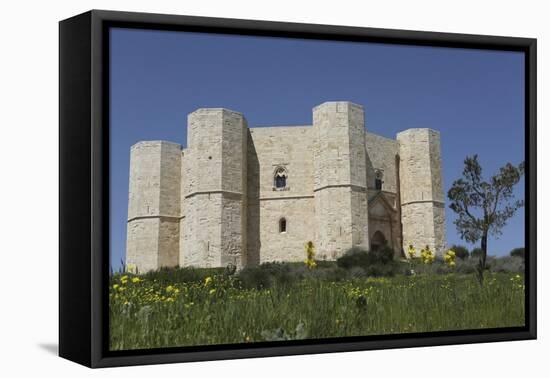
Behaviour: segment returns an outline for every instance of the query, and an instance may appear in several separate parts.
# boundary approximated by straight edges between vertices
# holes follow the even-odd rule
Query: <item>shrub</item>
[[[237,276],[237,279],[241,287],[248,288],[253,288],[260,289],[269,288],[275,285],[288,286],[305,277],[309,272],[305,265],[301,263],[270,262],[259,265],[261,266],[248,267],[239,272]]]
[[[436,256],[434,260],[431,264],[425,264],[421,263],[415,264],[413,269],[416,274],[424,274],[428,275],[441,274],[455,273],[462,274],[469,274],[475,272],[475,267],[478,262],[474,259],[469,259],[463,260],[457,259],[455,266],[451,267],[446,264],[443,258]]]
[[[318,269],[312,270],[308,272],[308,276],[325,281],[338,282],[344,281],[349,279],[350,275],[356,274],[362,276],[366,275],[362,268],[357,268],[361,271],[350,271],[346,269],[339,267],[335,264],[333,264],[329,266],[319,266]]]
[[[362,278],[367,276],[367,272],[361,267],[352,267],[349,271],[349,276],[352,278]]]
[[[441,260],[438,256],[432,265],[432,273],[439,274],[447,274],[455,271],[456,265],[452,267],[447,264],[445,260]]]
[[[367,267],[369,260],[367,251],[359,247],[354,247],[343,253],[345,254],[337,259],[337,265],[342,268],[349,269],[353,267]]]
[[[354,278],[364,276],[380,277],[383,276],[393,276],[403,270],[400,264],[393,261],[394,251],[388,247],[367,251],[358,247],[354,247],[347,251],[344,255],[337,259],[337,264],[339,268],[348,270],[348,277]]]
[[[476,272],[476,265],[479,263],[474,259],[466,259],[464,260],[458,260],[456,265],[454,269],[454,272],[462,274],[471,274]]]
[[[242,287],[248,289],[254,288],[258,290],[271,287],[273,283],[273,277],[272,272],[268,269],[262,269],[262,265],[258,267],[248,267],[239,272],[238,279]]]
[[[482,249],[478,247],[475,247],[471,252],[470,257],[474,258],[478,258],[481,257],[482,253]]]
[[[369,263],[374,264],[386,264],[393,260],[394,256],[394,251],[388,246],[384,246],[384,247],[372,250],[368,252],[368,259]]]
[[[452,245],[450,249],[455,252],[456,256],[457,257],[462,260],[464,260],[468,258],[470,254],[470,253],[467,247],[460,245]]]
[[[384,264],[382,263],[373,263],[364,268],[366,275],[370,277],[390,277],[402,272],[401,264],[396,262],[392,261]]]
[[[522,247],[518,248],[515,248],[510,251],[510,256],[514,257],[518,257],[524,259],[525,257],[525,249]]]
[[[443,260],[439,256],[435,257],[434,255],[434,260],[427,264],[418,259],[415,262],[413,270],[414,270],[416,274],[440,274],[448,272],[449,270],[445,265]]]
[[[490,271],[495,272],[509,272],[518,273],[524,271],[524,261],[521,257],[515,256],[503,256],[505,257],[493,258],[489,259]]]
[[[204,281],[205,277],[222,274],[226,268],[205,268],[183,267],[176,267],[174,268],[164,267],[154,271],[148,272],[142,275],[143,278],[150,281],[156,280],[161,283],[170,283],[185,282],[187,283]]]

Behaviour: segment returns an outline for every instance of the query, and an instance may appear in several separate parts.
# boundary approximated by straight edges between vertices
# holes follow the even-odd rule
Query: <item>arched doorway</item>
[[[370,246],[371,244],[371,250],[376,250],[382,248],[388,244],[387,240],[383,233],[381,231],[377,231],[372,235]]]

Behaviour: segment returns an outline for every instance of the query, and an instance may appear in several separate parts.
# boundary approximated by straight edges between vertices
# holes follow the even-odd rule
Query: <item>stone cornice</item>
[[[297,195],[293,196],[289,196],[271,197],[260,197],[259,199],[260,201],[271,200],[280,200],[301,199],[314,198],[314,196],[312,195]]]
[[[367,187],[359,186],[360,185],[346,184],[339,184],[337,185],[326,185],[322,187],[316,188],[313,191],[315,192],[326,189],[335,188],[339,188],[348,187],[352,189],[354,191],[362,192],[366,192],[367,191]]]
[[[412,201],[406,202],[401,204],[402,207],[407,205],[419,203],[432,203],[444,206],[444,201],[432,200],[415,200],[417,201]]]
[[[224,190],[213,190],[211,191],[198,191],[185,195],[184,199],[190,198],[196,195],[213,194],[226,194],[240,198],[244,195],[240,192],[236,192]]]
[[[178,221],[185,217],[181,216],[177,216],[161,215],[144,215],[142,216],[135,216],[131,218],[128,219],[127,222],[136,221],[134,220],[151,219],[159,219],[171,221]]]

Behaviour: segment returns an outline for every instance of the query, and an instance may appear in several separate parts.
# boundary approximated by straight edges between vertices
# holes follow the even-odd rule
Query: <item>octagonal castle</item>
[[[388,244],[400,258],[410,243],[419,249],[427,245],[439,255],[445,247],[445,220],[439,132],[426,128],[409,129],[397,134],[396,140],[366,132],[363,107],[349,102],[327,102],[313,108],[313,126],[286,126],[249,128],[243,114],[226,109],[216,108],[199,109],[188,115],[188,147],[165,141],[142,141],[131,147],[126,263],[143,272],[166,266],[222,267],[232,263],[239,268],[270,261],[303,261],[305,257],[304,244],[313,240],[317,259],[334,260],[354,245],[374,250]]]

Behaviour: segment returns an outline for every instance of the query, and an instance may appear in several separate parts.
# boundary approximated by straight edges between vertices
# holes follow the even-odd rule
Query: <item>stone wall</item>
[[[288,127],[262,127],[250,129],[248,151],[248,257],[251,265],[270,261],[301,261],[305,259],[304,245],[308,241],[314,241],[315,221],[313,199],[313,167],[312,146],[313,142],[311,126],[292,126]],[[288,174],[287,185],[282,191],[274,187],[274,174],[278,167],[283,167]],[[285,233],[279,232],[279,222],[283,217],[287,224]]]
[[[440,148],[440,138],[438,132],[430,129],[409,129],[398,134],[397,139],[400,145],[400,182],[401,214],[403,229],[403,246],[413,245],[418,249],[428,246],[439,255],[443,254],[446,242],[445,238],[444,215],[444,201]]]
[[[366,152],[364,130],[364,115],[362,107],[348,102],[328,102],[313,108],[313,129],[315,142],[313,146],[315,211],[317,224],[316,237],[319,253],[332,259],[339,256],[356,243],[368,249],[368,217],[366,175]]]
[[[349,131],[350,145],[349,149],[350,159],[350,191],[351,203],[350,207],[351,215],[351,220],[352,246],[360,246],[369,249],[368,212],[367,171],[366,165],[367,161],[365,129],[365,119],[363,107],[352,103],[347,103],[347,109],[349,120]],[[339,112],[343,109],[337,109]]]
[[[317,259],[335,259],[354,245],[369,248],[369,243],[377,231],[381,232],[400,257],[402,245],[412,243],[417,249],[428,245],[440,255],[445,247],[445,221],[439,133],[428,129],[410,129],[398,134],[395,141],[365,131],[363,107],[347,102],[328,102],[313,108],[313,126],[262,127],[249,129],[243,115],[224,109],[199,109],[188,116],[188,146],[184,151],[179,144],[158,141],[140,142],[133,146],[131,152],[127,248],[127,263],[136,265],[140,271],[156,269],[162,266],[184,266],[217,267],[233,264],[239,267],[273,261],[303,261],[305,257],[305,242],[314,241]],[[286,175],[286,188],[276,188],[274,179],[277,169],[283,169]],[[375,170],[382,171],[382,190],[375,190]],[[282,218],[286,221],[286,230],[279,229]]]
[[[179,230],[178,237],[179,247],[179,251],[178,258],[180,267],[185,265],[184,258],[185,257],[183,247],[184,249],[185,244],[183,241],[185,237],[185,230],[186,220],[185,216],[187,212],[186,209],[186,203],[185,198],[187,190],[186,185],[188,178],[189,170],[188,165],[193,163],[187,161],[187,149],[183,149],[181,156],[181,169],[180,192],[180,209]]]
[[[127,263],[136,266],[140,272],[158,268],[162,266],[177,266],[179,262],[179,238],[173,236],[179,234],[181,159],[181,145],[163,141],[149,141],[136,143],[131,149],[130,165],[127,244]]]
[[[383,174],[383,183],[382,190],[393,193],[397,193],[397,164],[396,159],[399,152],[399,143],[395,140],[386,138],[366,131],[365,138],[366,142],[367,160],[366,168],[367,178],[367,184],[369,189],[375,188],[375,170],[381,170]]]
[[[180,265],[205,267],[224,266],[230,263],[242,268],[246,261],[246,178],[247,125],[244,117],[239,113],[224,109],[199,109],[188,116],[188,147],[184,153],[184,166],[185,178],[183,182],[184,201],[182,246],[180,250]]]
[[[397,202],[397,195],[393,193],[382,191],[368,191],[372,194],[369,195],[369,238],[372,240],[376,232],[381,232],[387,241],[389,247],[393,248],[395,258],[399,258],[403,257],[401,235],[401,223],[399,215],[399,208]]]
[[[136,267],[139,272],[145,272],[150,270],[154,270],[158,268],[158,257],[159,251],[158,247],[159,233],[159,217],[152,218],[136,219],[127,222],[126,265],[129,267]]]
[[[347,249],[351,248],[353,239],[352,234],[351,199],[351,189],[348,187],[336,187],[322,190],[315,193],[315,209],[317,225],[315,238],[318,255],[333,260],[342,255]]]

